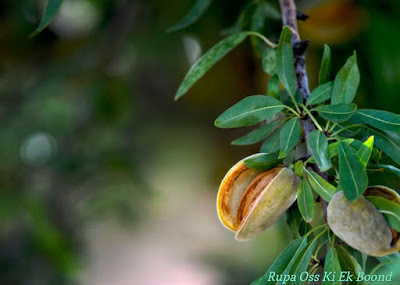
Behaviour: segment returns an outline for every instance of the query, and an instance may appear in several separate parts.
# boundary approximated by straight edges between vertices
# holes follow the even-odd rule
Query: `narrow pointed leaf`
[[[300,124],[298,119],[297,118],[293,118],[283,125],[283,126],[280,132],[280,142],[281,150],[286,153],[287,153],[295,147],[298,142],[300,138]]]
[[[260,285],[272,285],[279,284],[275,281],[269,280],[269,275],[271,271],[278,275],[284,274],[286,271],[288,273],[296,259],[300,254],[307,244],[307,238],[301,237],[292,242],[278,257],[271,266],[265,275],[260,278],[256,280],[259,282],[255,283],[254,282],[251,284]]]
[[[343,189],[345,196],[349,201],[353,201],[362,195],[368,185],[368,178],[366,172],[358,158],[347,144],[340,142],[338,146],[339,152],[339,165],[340,183]]]
[[[387,170],[396,175],[399,177],[400,177],[400,169],[396,167],[391,165],[377,164],[372,164],[367,166],[372,169],[383,169]]]
[[[320,85],[325,83],[329,81],[331,74],[331,51],[328,45],[324,45],[324,50],[322,58],[320,70],[319,75],[319,83]]]
[[[338,155],[338,142],[335,142],[328,145],[328,157],[331,159],[337,155]],[[346,143],[350,145],[354,140],[355,139],[344,139],[342,142]],[[312,157],[310,157],[310,163],[316,163],[315,159]]]
[[[341,285],[342,283],[339,279],[341,268],[338,256],[335,248],[331,247],[328,252],[326,256],[324,269],[324,273],[329,274],[331,276],[335,275],[334,281],[327,280],[328,278],[322,281],[322,285]]]
[[[357,64],[357,57],[355,52],[347,61],[345,64],[340,70],[336,76],[333,87],[331,104],[348,104],[352,102],[356,94],[360,80],[360,75],[359,70]]]
[[[400,142],[399,142],[394,138],[388,134],[386,133],[380,132],[374,129],[368,127],[364,127],[364,129],[368,132],[366,132],[369,136],[373,135],[374,137],[374,142],[376,146],[380,149],[387,155],[395,162],[400,165]]]
[[[300,212],[307,223],[311,222],[314,216],[314,199],[312,191],[310,186],[305,178],[303,178],[300,183],[298,190],[297,197],[297,202]]]
[[[38,26],[35,30],[30,36],[31,37],[35,36],[36,35],[49,25],[50,23],[57,14],[63,2],[63,0],[48,0],[41,20]]]
[[[304,170],[307,175],[308,180],[313,190],[325,200],[325,201],[330,202],[330,201],[335,193],[336,192],[336,188],[316,173],[310,170],[304,169]]]
[[[274,167],[280,163],[282,162],[282,160],[278,158],[278,152],[274,152],[276,153],[271,153],[267,154],[267,153],[253,157],[250,158],[244,161],[244,163],[247,167],[259,170],[268,170]]]
[[[231,128],[254,125],[264,120],[274,118],[284,107],[282,103],[278,100],[274,98],[268,96],[262,95],[254,95],[245,98],[237,103],[233,106],[228,109],[218,117],[215,121],[215,126],[222,128]]]
[[[365,109],[361,109],[356,112],[355,116],[360,119],[364,122],[372,126],[382,130],[394,131],[395,132],[400,132],[400,115],[385,111],[377,110]]]
[[[343,271],[350,271],[350,272],[353,276],[352,280],[357,279],[359,273],[363,271],[360,265],[357,260],[340,245],[335,245],[335,247],[339,260],[342,272]]]
[[[277,75],[275,75],[269,80],[267,90],[267,95],[268,95],[275,98],[280,98],[279,93],[279,79]]]
[[[232,141],[231,145],[249,145],[260,142],[262,140],[270,135],[281,121],[277,119],[277,121],[272,122],[260,127],[241,137]]]
[[[183,96],[211,67],[230,51],[235,47],[241,43],[250,34],[247,32],[241,32],[236,34],[229,36],[222,40],[214,46],[201,57],[197,61],[190,69],[186,75],[181,83],[175,96],[175,100],[176,100]]]
[[[167,31],[170,32],[176,31],[184,28],[190,25],[196,21],[208,8],[210,5],[212,1],[210,0],[197,0],[196,2],[190,11],[176,24],[170,27]]]
[[[333,82],[328,82],[326,83],[321,85],[314,89],[308,98],[306,104],[306,106],[318,104],[323,102],[331,98],[332,90],[333,86]]]
[[[313,157],[314,157],[322,173],[328,170],[332,167],[332,163],[329,157],[328,150],[328,141],[324,133],[320,131],[316,130],[313,130],[309,135],[307,143],[308,143],[308,147],[311,149]]]
[[[279,151],[280,147],[280,132],[279,130],[275,130],[263,143],[260,149],[260,152],[265,153],[271,153]]]
[[[400,205],[397,203],[382,197],[372,196],[366,196],[365,198],[371,202],[384,216],[390,227],[396,230],[396,231],[400,231]]]
[[[307,270],[308,265],[310,261],[313,251],[316,245],[317,241],[315,238],[313,241],[309,242],[305,248],[304,248],[302,253],[301,253],[296,261],[296,262],[292,267],[292,271],[291,269],[290,275],[294,275],[296,276],[295,281],[291,281],[286,284],[300,285],[303,283],[300,279],[300,275]]]
[[[320,116],[326,119],[327,120],[334,122],[342,122],[346,121],[350,118],[352,117],[356,110],[356,105],[354,104],[340,104],[336,105],[323,105],[316,108],[314,110],[318,112]]]
[[[359,160],[364,168],[365,170],[371,155],[373,148],[374,140],[374,136],[370,136],[361,146],[357,152],[356,153],[356,154],[359,159]]]
[[[294,96],[297,88],[296,85],[296,80],[294,68],[294,58],[292,45],[291,38],[291,31],[289,27],[285,26],[281,34],[278,46],[276,52],[276,70],[279,78],[283,85],[290,94],[290,95]]]

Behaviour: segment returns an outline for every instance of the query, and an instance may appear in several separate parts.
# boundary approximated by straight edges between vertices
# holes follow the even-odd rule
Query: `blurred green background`
[[[0,284],[108,284],[185,285],[248,284],[264,272],[290,239],[290,233],[283,221],[253,240],[245,243],[234,242],[233,235],[220,225],[215,210],[215,197],[219,183],[227,169],[239,159],[258,150],[258,146],[246,147],[230,146],[230,141],[248,130],[217,130],[212,123],[222,111],[247,95],[264,94],[269,77],[262,71],[260,62],[248,41],[225,57],[178,102],[172,100],[180,81],[194,60],[222,38],[220,33],[235,22],[246,1],[214,1],[205,14],[194,25],[175,33],[166,33],[166,29],[177,22],[193,5],[192,1],[65,0],[59,14],[48,28],[32,39],[28,37],[40,20],[45,1],[33,0],[2,0],[0,7]],[[311,88],[315,87],[323,44],[331,45],[333,54],[333,68],[336,73],[353,50],[357,50],[362,82],[356,100],[360,107],[371,107],[400,113],[400,36],[400,1],[333,0],[329,1],[298,1],[298,7],[311,17],[299,26],[302,38],[312,40],[306,56]],[[399,188],[399,179],[392,175],[377,174],[371,181]],[[276,40],[280,28],[279,17],[266,36]]]

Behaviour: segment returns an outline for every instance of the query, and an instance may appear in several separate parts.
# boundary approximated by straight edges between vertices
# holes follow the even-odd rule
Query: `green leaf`
[[[333,87],[332,94],[331,105],[341,104],[348,104],[352,102],[356,94],[360,80],[360,75],[359,70],[357,64],[357,57],[355,51],[352,57],[350,57],[345,64],[340,70],[336,76]]]
[[[339,260],[338,255],[335,248],[331,247],[328,252],[326,256],[324,270],[324,274],[326,274],[331,277],[335,275],[334,281],[327,280],[328,278],[322,281],[322,285],[341,285],[342,283],[339,278],[341,270],[341,268]]]
[[[355,104],[340,104],[336,105],[323,105],[316,108],[314,110],[318,112],[320,116],[326,119],[327,120],[334,122],[342,122],[346,121],[353,116],[357,108]]]
[[[280,80],[288,92],[293,96],[295,95],[297,89],[296,84],[296,80],[294,68],[294,58],[292,45],[291,38],[291,31],[289,27],[285,26],[281,34],[280,38],[276,52],[276,70]]]
[[[335,245],[335,249],[336,249],[341,268],[342,271],[350,271],[350,272],[353,276],[353,280],[357,279],[359,273],[363,271],[360,265],[355,258],[351,255],[340,245]]]
[[[249,34],[249,32],[241,32],[236,34],[229,36],[222,40],[214,46],[201,57],[197,61],[190,69],[186,75],[181,83],[175,96],[175,100],[176,100],[183,96],[194,84],[198,80],[217,62],[230,51],[235,47],[241,43]]]
[[[307,238],[301,237],[292,242],[278,257],[271,266],[267,272],[263,277],[258,279],[251,284],[254,285],[268,285],[277,284],[276,281],[269,280],[269,276],[270,272],[274,272],[277,276],[289,272],[293,264],[299,255],[306,246],[307,244]]]
[[[264,48],[262,51],[262,67],[265,72],[270,75],[275,75],[276,73],[276,53],[275,49],[271,48]]]
[[[368,178],[365,170],[363,166],[357,157],[348,145],[344,143],[340,142],[338,146],[339,152],[339,167],[340,183],[343,189],[345,196],[349,201],[353,201],[362,195],[368,185]]]
[[[265,125],[260,127],[241,137],[234,140],[231,144],[234,145],[249,145],[260,142],[262,140],[267,137],[274,131],[276,127],[276,126],[282,121],[278,120]]]
[[[31,33],[30,37],[32,37],[36,35],[49,25],[58,12],[63,2],[63,0],[48,0],[41,20],[38,26],[33,33]]]
[[[254,125],[264,120],[274,118],[285,106],[278,100],[274,98],[268,96],[262,95],[254,95],[245,98],[237,103],[233,106],[228,109],[218,117],[215,121],[215,126],[221,128],[231,128]]]
[[[325,200],[325,201],[330,202],[331,198],[332,198],[336,191],[336,188],[325,180],[320,176],[316,173],[310,170],[304,169],[307,175],[308,180],[313,190]]]
[[[277,130],[275,130],[263,143],[260,149],[260,152],[265,153],[271,153],[276,152],[280,150],[280,132]]]
[[[372,169],[383,169],[388,170],[394,174],[396,174],[399,178],[400,176],[400,169],[396,167],[391,165],[375,164],[369,164],[371,165],[367,165]]]
[[[326,83],[321,85],[314,89],[308,98],[306,104],[306,106],[318,104],[323,102],[331,98],[333,83],[334,82],[328,82]]]
[[[302,252],[299,256],[295,263],[292,267],[290,274],[291,275],[295,275],[296,277],[296,281],[289,282],[288,284],[300,285],[303,283],[300,279],[300,275],[307,270],[308,265],[312,255],[312,253],[316,245],[317,241],[317,239],[312,240],[314,241],[309,242]]]
[[[275,98],[280,98],[279,91],[279,79],[277,75],[273,75],[275,76],[272,76],[268,83],[267,92],[268,95]]]
[[[363,166],[364,169],[366,169],[366,167],[370,158],[372,152],[374,141],[374,136],[370,136],[361,146],[357,152],[356,153],[356,154],[359,159],[359,160]]]
[[[325,83],[329,81],[331,74],[331,51],[328,45],[324,45],[324,49],[319,75],[319,83],[320,85]]]
[[[179,30],[184,28],[190,25],[196,21],[208,8],[210,5],[212,1],[210,0],[197,0],[195,4],[189,12],[176,24],[170,27],[167,31],[167,32],[171,32]]]
[[[248,30],[253,15],[258,3],[257,3],[253,1],[252,2],[248,2],[241,11],[239,16],[237,20],[231,27],[225,29],[220,33],[225,36],[233,34],[244,30]]]
[[[335,142],[328,145],[328,157],[331,159],[337,155],[338,155],[338,142]],[[350,144],[355,140],[353,139],[344,139],[342,142],[349,144]],[[311,156],[309,159],[309,162],[312,163],[316,163],[315,159]]]
[[[297,118],[293,118],[283,125],[283,126],[280,132],[280,144],[281,150],[286,153],[287,153],[295,147],[300,138],[300,124],[298,119]]]
[[[300,233],[300,225],[302,221],[302,218],[299,210],[297,206],[297,204],[294,204],[287,210],[286,215],[286,222],[290,229],[292,234],[292,238],[295,239],[301,236]]]
[[[332,163],[329,157],[328,150],[328,141],[324,133],[320,131],[316,130],[313,130],[310,134],[309,132],[308,140],[307,142],[308,146],[312,152],[312,154],[317,163],[319,167],[321,172],[324,172],[328,170],[332,167]]]
[[[394,138],[388,134],[379,132],[371,128],[367,127],[363,127],[367,132],[368,136],[373,135],[374,137],[374,142],[378,147],[380,149],[394,161],[398,164],[400,165],[400,143]]]
[[[384,216],[390,227],[396,230],[396,231],[400,231],[400,205],[397,203],[382,197],[372,196],[366,196],[365,198],[371,202]]]
[[[245,160],[244,163],[247,167],[259,170],[268,170],[274,167],[280,163],[282,162],[282,160],[278,158],[278,152],[274,152],[276,153],[268,153],[258,155]]]
[[[310,187],[310,186],[305,178],[303,178],[300,183],[297,194],[297,203],[301,214],[304,219],[307,223],[311,222],[314,216],[314,199],[312,191]]]
[[[294,170],[295,174],[299,177],[303,177],[303,171],[304,165],[303,161],[299,160],[295,163],[294,168]]]
[[[394,131],[395,132],[400,132],[400,115],[385,111],[369,109],[361,109],[356,111],[355,117],[360,119],[364,122],[372,126],[382,130]]]

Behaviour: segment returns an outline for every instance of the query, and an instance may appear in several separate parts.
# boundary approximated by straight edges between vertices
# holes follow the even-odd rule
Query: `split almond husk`
[[[381,197],[400,204],[400,196],[393,190],[389,188],[381,186],[370,186],[365,192],[363,196],[359,197],[356,201],[352,202],[348,201],[345,197],[343,191],[338,192],[334,195],[327,208],[327,220],[332,232],[350,246],[358,250],[371,256],[385,256],[400,250],[400,244],[399,233],[390,227],[381,212],[370,202],[364,196],[372,196]]]
[[[300,180],[291,169],[284,167],[276,167],[267,171],[255,170],[247,167],[244,162],[248,157],[236,164],[230,169],[222,181],[219,190],[217,198],[217,209],[219,217],[223,225],[236,233],[236,239],[241,241],[250,239],[275,223],[279,218],[294,202],[297,196],[297,191]]]

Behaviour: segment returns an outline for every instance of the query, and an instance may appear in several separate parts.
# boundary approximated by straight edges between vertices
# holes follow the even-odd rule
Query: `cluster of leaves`
[[[343,191],[348,201],[355,201],[362,195],[368,186],[368,175],[378,171],[389,171],[400,176],[400,169],[391,164],[400,164],[400,115],[380,110],[366,109],[359,109],[353,101],[359,85],[360,79],[356,53],[350,57],[333,79],[331,72],[331,52],[329,47],[325,45],[319,76],[319,84],[304,101],[297,88],[290,28],[284,27],[277,46],[256,31],[243,31],[231,34],[205,53],[191,68],[180,85],[175,98],[179,98],[220,59],[249,36],[259,38],[264,46],[261,50],[263,70],[271,76],[267,88],[267,93],[249,96],[240,101],[221,114],[215,121],[215,126],[222,128],[232,128],[256,126],[247,134],[233,141],[232,145],[249,145],[261,142],[260,152],[262,155],[247,159],[244,163],[250,168],[268,170],[281,163],[293,168],[301,180],[298,192],[297,205],[288,212],[288,223],[296,238],[282,253],[264,276],[257,280],[253,284],[267,284],[268,273],[272,271],[278,274],[298,274],[307,270],[312,256],[315,265],[311,267],[310,273],[318,271],[318,253],[324,243],[329,245],[329,250],[326,255],[324,268],[326,272],[349,270],[356,278],[358,273],[365,270],[365,266],[361,267],[360,263],[366,263],[355,258],[348,251],[352,251],[361,256],[358,251],[335,244],[335,236],[327,229],[310,239],[312,232],[320,227],[310,230],[314,216],[316,201],[321,198],[328,202],[337,191]],[[367,197],[383,214],[391,228],[400,231],[400,205],[387,200],[374,197]],[[305,137],[302,125],[306,118],[310,118],[316,128]],[[246,20],[244,13],[235,26],[243,25]],[[250,9],[252,1],[244,9]],[[299,278],[292,284],[300,284]],[[311,156],[306,154],[308,148],[311,152]],[[380,163],[389,160],[389,164]]]

